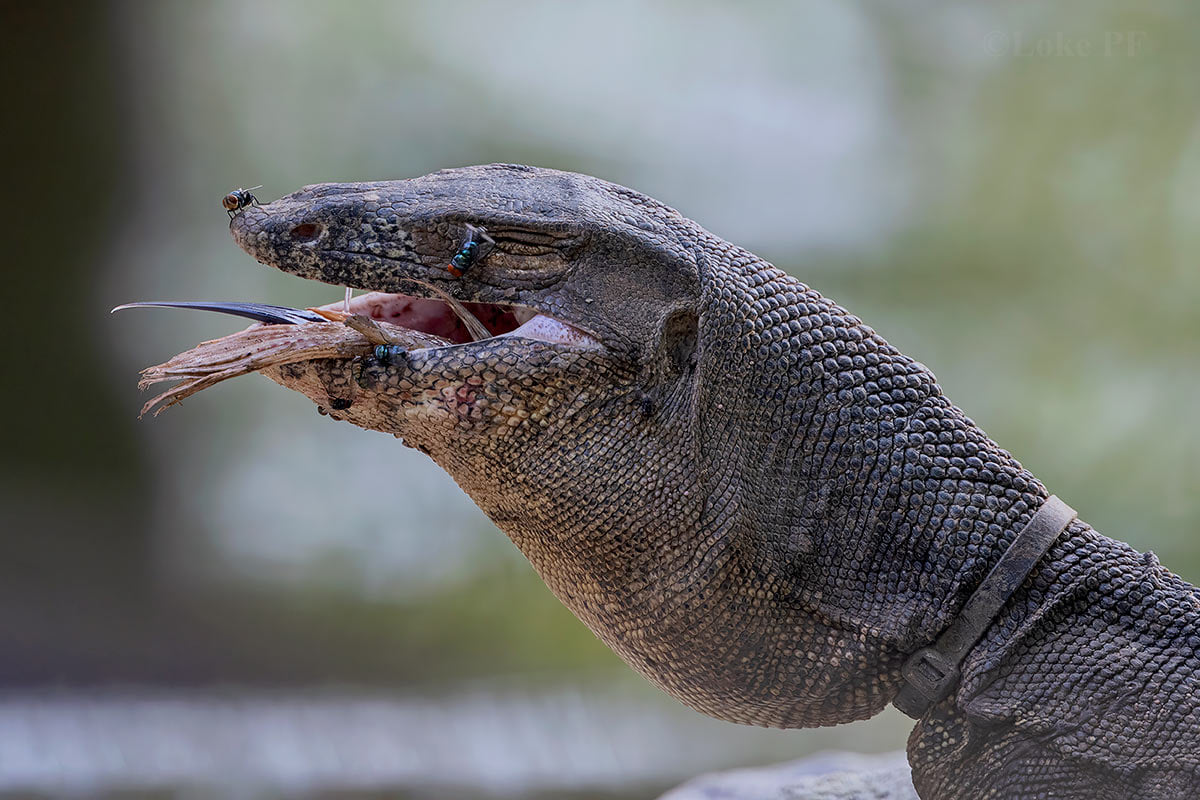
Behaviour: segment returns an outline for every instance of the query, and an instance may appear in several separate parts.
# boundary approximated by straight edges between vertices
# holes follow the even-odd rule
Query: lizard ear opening
[[[685,309],[672,312],[664,322],[660,348],[660,367],[669,378],[675,378],[691,374],[695,371],[698,359],[697,349],[698,345],[698,316],[694,311]]]

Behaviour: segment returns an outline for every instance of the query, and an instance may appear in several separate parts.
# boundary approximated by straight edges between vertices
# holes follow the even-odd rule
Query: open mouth
[[[598,347],[596,339],[575,326],[526,307],[486,303],[460,303],[456,309],[449,300],[373,292],[353,297],[347,302],[340,301],[322,306],[317,310],[363,315],[375,320],[433,335],[456,345],[491,337],[513,336],[573,346]]]
[[[448,297],[442,299],[378,292],[351,297],[348,290],[346,299],[310,309],[301,309],[242,302],[168,301],[133,302],[119,306],[112,311],[138,307],[173,307],[213,311],[251,319],[267,325],[308,323],[342,319],[356,315],[435,337],[440,346],[458,345],[495,337],[512,336],[589,349],[601,348],[596,338],[575,326],[524,306],[474,302],[463,303]]]
[[[344,311],[353,314],[361,314],[375,320],[426,333],[460,344],[476,340],[480,332],[478,326],[473,332],[468,326],[471,321],[457,314],[447,301],[396,294],[371,293],[351,298],[349,303],[338,302],[323,306],[321,310]],[[485,303],[462,303],[462,309],[480,323],[490,337],[512,333],[536,314],[526,309]]]

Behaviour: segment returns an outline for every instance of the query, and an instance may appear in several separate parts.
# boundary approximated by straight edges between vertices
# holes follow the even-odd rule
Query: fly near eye
[[[258,205],[258,199],[251,193],[257,189],[262,188],[262,184],[249,189],[237,188],[223,197],[222,204],[231,219],[235,216],[237,212],[249,205],[254,204]]]
[[[477,242],[468,240],[452,258],[448,268],[451,274],[457,277],[461,277],[474,263],[477,257],[479,247]]]
[[[478,260],[484,256],[494,243],[493,239],[488,235],[484,229],[467,225],[467,238],[450,260],[447,269],[455,278],[462,277]]]

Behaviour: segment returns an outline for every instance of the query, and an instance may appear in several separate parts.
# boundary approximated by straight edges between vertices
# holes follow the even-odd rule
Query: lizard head
[[[340,418],[399,436],[430,455],[464,484],[475,486],[502,468],[550,479],[565,468],[563,449],[580,444],[580,425],[602,442],[602,427],[644,426],[672,411],[695,337],[698,280],[691,255],[654,217],[668,210],[655,202],[590,177],[527,167],[495,165],[447,170],[407,181],[311,185],[272,203],[248,206],[230,222],[234,241],[261,262],[302,277],[371,292],[352,301],[354,311],[448,339],[447,344],[338,367],[351,379],[353,397],[342,397]],[[454,268],[454,257],[474,238],[471,261]],[[321,405],[331,405],[309,382],[295,385]]]
[[[245,207],[230,222],[233,239],[258,261],[305,278],[371,292],[353,299],[354,311],[446,338],[445,346],[384,353],[382,358],[310,361],[267,373],[282,384],[302,392],[335,418],[397,436],[432,457],[519,546],[559,597],[613,646],[612,596],[586,588],[611,585],[616,574],[635,579],[625,556],[657,551],[661,539],[699,511],[694,444],[699,280],[696,258],[679,233],[686,220],[676,212],[635,192],[590,177],[530,167],[496,165],[447,170],[407,181],[311,185],[273,202]],[[447,266],[474,235],[485,247],[458,277]],[[484,338],[472,335],[450,307],[457,302],[486,327]]]

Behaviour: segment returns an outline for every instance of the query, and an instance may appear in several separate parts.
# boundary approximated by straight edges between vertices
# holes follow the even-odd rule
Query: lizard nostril
[[[293,227],[290,231],[289,234],[293,240],[307,243],[315,241],[320,235],[323,229],[321,225],[314,223],[303,223]]]

